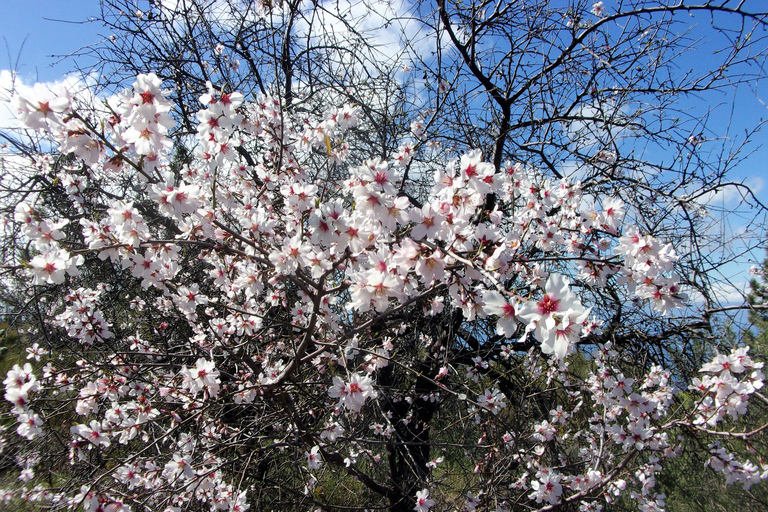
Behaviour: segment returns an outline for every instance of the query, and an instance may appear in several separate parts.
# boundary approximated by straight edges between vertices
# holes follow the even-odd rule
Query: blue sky
[[[72,69],[72,62],[66,60],[57,64],[60,59],[51,55],[67,55],[81,48],[99,41],[104,36],[104,27],[98,22],[82,23],[99,15],[100,9],[98,0],[9,0],[3,2],[3,12],[0,18],[0,34],[4,40],[0,60],[0,69],[16,70],[24,81],[29,83],[58,80]]]

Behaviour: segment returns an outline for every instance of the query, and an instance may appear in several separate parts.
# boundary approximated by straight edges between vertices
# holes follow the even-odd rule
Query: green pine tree
[[[748,312],[749,328],[744,331],[743,336],[744,343],[751,347],[750,353],[754,357],[764,361],[768,358],[768,323],[768,278],[768,257],[764,261],[760,270],[761,276],[751,281],[750,286],[751,290],[747,300],[748,304],[754,308]]]
[[[671,464],[667,465],[659,477],[660,484],[667,496],[667,511],[672,512],[728,512],[734,510],[756,512],[768,510],[768,485],[764,482],[745,490],[740,484],[726,485],[723,476],[705,467],[706,460],[692,440],[687,438],[682,441],[681,455]],[[724,327],[721,336],[728,339],[728,343],[742,344],[750,347],[750,356],[759,361],[768,362],[768,311],[765,307],[768,303],[768,259],[767,257],[758,276],[749,283],[751,290],[746,302],[752,307],[747,316],[748,326],[740,332],[740,336],[731,328]],[[768,463],[768,432],[763,431],[746,441],[718,438],[720,442],[739,459],[747,457],[756,462]],[[745,422],[745,430],[757,429],[768,422],[768,405],[763,392],[750,399],[750,410]]]

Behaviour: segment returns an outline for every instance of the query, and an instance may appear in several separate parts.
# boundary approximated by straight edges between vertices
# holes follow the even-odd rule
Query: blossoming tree
[[[435,60],[424,57],[408,66],[440,75],[432,85],[397,76],[384,62],[374,74],[363,66],[376,53],[359,53],[359,62],[347,60],[364,31],[343,34],[312,32],[332,14],[352,30],[356,11],[290,2],[239,15],[231,2],[150,2],[149,11],[112,11],[104,18],[135,27],[122,35],[131,42],[165,29],[157,51],[207,27],[196,61],[165,60],[164,78],[143,69],[126,89],[110,95],[37,87],[12,101],[21,127],[48,142],[15,139],[22,153],[3,163],[22,185],[10,187],[4,267],[16,318],[30,360],[13,366],[4,382],[7,414],[13,421],[2,436],[20,483],[0,496],[7,504],[21,499],[54,509],[115,510],[202,510],[384,508],[399,510],[599,509],[620,501],[648,511],[665,507],[655,478],[686,436],[696,439],[709,468],[748,488],[768,475],[759,455],[731,454],[719,440],[751,437],[736,426],[763,385],[762,363],[751,359],[747,347],[710,348],[695,378],[674,364],[695,334],[703,339],[718,309],[701,253],[696,186],[710,177],[694,158],[655,169],[680,172],[663,184],[636,164],[653,162],[654,153],[630,150],[638,135],[655,142],[677,134],[652,124],[644,108],[630,115],[625,108],[647,94],[661,94],[664,84],[629,75],[625,63],[637,65],[658,51],[627,28],[636,22],[660,32],[681,8],[739,17],[743,31],[765,24],[765,15],[723,6],[653,7],[639,4],[614,14],[599,2],[563,11],[526,7],[557,44],[535,59],[538,31],[503,35],[520,14],[504,3],[460,7],[439,2],[420,18],[434,30]],[[533,97],[532,84],[565,77],[587,62],[600,63],[591,77],[522,111],[537,118],[516,120],[514,104]],[[282,35],[270,67],[258,66],[244,30]],[[400,93],[420,84],[424,92],[397,99],[412,107],[426,101],[414,119],[399,119],[381,84],[398,84]],[[228,84],[245,83],[237,57],[248,61],[254,81],[245,95]],[[574,163],[582,180],[567,178],[553,156]],[[526,38],[530,48],[500,56],[497,48]],[[617,87],[588,92],[615,71]],[[747,42],[728,58],[733,65],[754,48]],[[303,58],[331,51],[328,68]],[[192,79],[183,78],[190,62],[202,71]],[[536,140],[549,124],[551,146]],[[474,100],[466,95],[471,80],[480,84]],[[517,58],[517,70],[497,71]]]

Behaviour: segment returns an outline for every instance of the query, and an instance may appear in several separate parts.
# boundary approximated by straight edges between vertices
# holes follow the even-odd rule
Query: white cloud
[[[725,211],[731,211],[743,205],[744,201],[751,202],[751,198],[747,197],[745,187],[749,188],[757,197],[765,186],[765,180],[759,176],[754,175],[745,179],[740,185],[732,184],[724,185],[701,195],[696,198],[696,202],[706,207],[723,209]]]
[[[710,290],[709,290],[713,304],[708,304],[704,297],[698,291],[691,288],[683,289],[689,296],[689,306],[694,311],[700,311],[709,307],[717,308],[721,307],[738,306],[744,304],[750,291],[749,282],[741,280],[735,281],[725,280],[712,283]],[[691,310],[685,313],[690,314]]]
[[[10,103],[12,98],[16,95],[33,97],[35,84],[27,82],[15,72],[4,69],[0,71],[0,130],[12,130],[18,128],[16,121],[16,114]],[[46,88],[57,93],[64,94],[65,90],[78,101],[86,103],[92,103],[100,100],[92,93],[95,80],[91,77],[73,73],[66,75],[55,81],[41,84]]]
[[[721,304],[728,305],[743,304],[750,290],[748,281],[738,281],[738,282],[728,283],[720,283],[713,286],[713,290],[717,299]]]
[[[414,13],[411,4],[404,0],[373,0],[369,2],[363,2],[347,0],[328,0],[306,10],[296,27],[296,36],[309,36],[317,42],[357,40],[366,44],[355,49],[355,54],[345,53],[340,55],[345,65],[365,66],[365,71],[375,75],[376,71],[375,66],[366,65],[373,63],[399,69],[435,50],[436,39],[434,35]]]
[[[609,102],[589,105],[582,105],[574,114],[576,120],[566,123],[566,129],[572,142],[585,152],[589,150],[599,151],[603,150],[612,151],[612,147],[619,144],[628,134],[633,121],[629,105],[616,106]]]
[[[272,18],[279,19],[283,16],[282,2],[272,2],[276,5],[268,11],[261,2],[252,2],[244,0],[209,0],[200,6],[200,2],[194,3],[188,0],[161,0],[160,5],[167,20],[176,26],[181,27],[190,21],[197,22],[200,18],[200,8],[207,22],[218,26],[218,28],[225,31],[241,24],[244,20],[254,22],[260,19],[268,19],[268,13]],[[145,13],[141,13],[143,17]]]

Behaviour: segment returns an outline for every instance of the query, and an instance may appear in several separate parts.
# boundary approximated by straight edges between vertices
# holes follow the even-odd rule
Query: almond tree
[[[713,247],[720,215],[703,212],[744,148],[715,153],[705,121],[684,122],[681,97],[726,89],[762,78],[765,15],[744,4],[576,3],[565,10],[538,3],[416,4],[251,4],[191,1],[136,3],[104,0],[102,18],[114,35],[95,48],[101,77],[87,92],[38,87],[13,99],[23,133],[7,135],[15,151],[4,154],[4,265],[9,323],[23,332],[30,363],[20,361],[5,378],[8,423],[3,442],[22,487],[5,490],[4,501],[27,500],[44,507],[94,510],[287,509],[600,509],[622,500],[645,511],[664,508],[654,477],[682,446],[681,435],[693,439],[710,469],[747,488],[765,477],[761,456],[729,453],[717,439],[749,438],[737,423],[763,385],[762,365],[741,345],[690,367],[688,343],[693,334],[707,333],[715,316],[737,308],[720,305],[715,271],[734,258],[735,245]],[[713,68],[676,75],[677,55],[690,45],[682,25],[689,14],[707,16],[729,42]],[[765,210],[745,186],[734,184],[754,217]],[[397,51],[382,45],[395,36]]]

